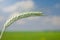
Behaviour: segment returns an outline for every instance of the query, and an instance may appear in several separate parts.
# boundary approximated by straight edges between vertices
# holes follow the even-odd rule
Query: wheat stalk
[[[1,32],[0,38],[0,40],[6,28],[10,26],[11,24],[20,19],[32,16],[43,16],[42,12],[24,12],[26,13],[22,13],[18,15],[14,16],[6,21],[6,23],[5,23]]]

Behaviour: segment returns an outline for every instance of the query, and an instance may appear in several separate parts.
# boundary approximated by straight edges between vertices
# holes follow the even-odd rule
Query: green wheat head
[[[10,26],[11,24],[20,19],[32,16],[43,16],[42,12],[25,12],[27,13],[22,13],[16,16],[11,17],[13,18],[8,19],[4,25],[6,27]]]

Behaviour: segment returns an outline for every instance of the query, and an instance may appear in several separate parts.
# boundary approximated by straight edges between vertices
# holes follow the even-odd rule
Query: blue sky
[[[48,16],[35,17],[31,17],[20,20],[19,20],[14,23],[9,27],[6,29],[8,30],[12,31],[10,30],[15,31],[15,30],[18,31],[35,31],[48,30],[60,30],[60,10],[59,12],[60,8],[60,0],[0,0],[0,30],[2,30],[2,27],[6,20],[10,18],[9,17],[12,15],[15,15],[19,13],[19,14],[23,12],[31,12],[32,10],[32,12],[36,11],[40,12],[40,11],[44,13],[46,15]]]

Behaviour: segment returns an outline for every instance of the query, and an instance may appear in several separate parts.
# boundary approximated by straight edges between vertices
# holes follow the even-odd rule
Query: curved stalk
[[[20,19],[32,16],[43,16],[42,12],[28,12],[24,13],[14,16],[8,20],[6,22],[3,27],[0,37],[0,39],[1,39],[4,32],[6,28],[16,21]]]

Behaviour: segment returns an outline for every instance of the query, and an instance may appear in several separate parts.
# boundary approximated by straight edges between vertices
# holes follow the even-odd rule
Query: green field
[[[60,32],[5,32],[1,40],[60,40]]]

